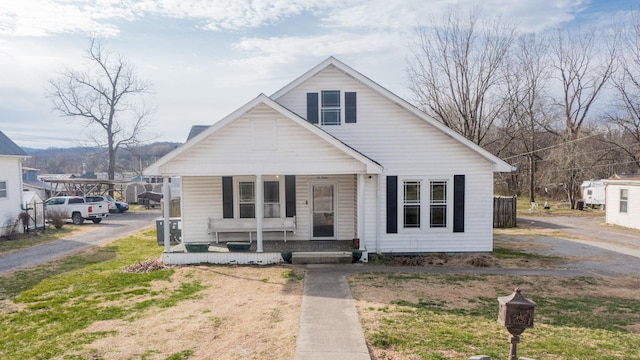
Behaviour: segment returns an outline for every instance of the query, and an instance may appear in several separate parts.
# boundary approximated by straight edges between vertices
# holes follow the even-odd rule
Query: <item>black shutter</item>
[[[357,119],[356,92],[345,92],[345,123],[356,123]]]
[[[464,228],[465,198],[465,175],[454,175],[454,181],[453,220],[453,232],[464,232]]]
[[[223,213],[223,218],[234,218],[233,209],[233,177],[222,177],[222,191]]]
[[[317,124],[318,122],[319,112],[318,93],[307,93],[307,121],[310,123]]]
[[[387,176],[387,194],[386,192],[387,200],[387,233],[397,233],[397,220],[398,216],[397,195],[397,191],[398,181],[397,176]]]
[[[285,195],[286,217],[291,217],[296,216],[296,179],[295,175],[285,175]]]

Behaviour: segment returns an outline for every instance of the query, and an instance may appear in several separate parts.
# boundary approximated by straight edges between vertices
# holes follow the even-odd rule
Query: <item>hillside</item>
[[[27,154],[31,157],[24,162],[23,166],[39,169],[39,173],[44,174],[77,173],[75,174],[107,172],[107,155],[105,150],[95,147],[75,147],[73,148],[55,148],[41,149],[23,148]],[[166,142],[158,142],[153,144],[143,145],[130,149],[119,149],[117,156],[117,172],[139,172],[148,165],[155,161],[180,145],[180,143]]]

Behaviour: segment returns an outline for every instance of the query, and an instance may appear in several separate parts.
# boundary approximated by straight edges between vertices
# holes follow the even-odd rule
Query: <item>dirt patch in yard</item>
[[[164,359],[175,354],[187,354],[189,359],[260,359],[275,358],[288,359],[293,358],[298,326],[303,283],[301,270],[294,270],[284,267],[238,267],[195,266],[177,268],[171,282],[177,284],[186,281],[198,281],[207,288],[200,292],[196,299],[180,302],[177,306],[164,309],[155,308],[136,319],[98,322],[81,332],[85,334],[100,333],[99,338],[74,354],[86,359]]]

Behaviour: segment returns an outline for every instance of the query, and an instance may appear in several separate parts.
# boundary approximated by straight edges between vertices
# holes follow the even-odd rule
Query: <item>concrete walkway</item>
[[[357,313],[346,278],[348,273],[333,265],[307,265],[305,275],[303,296],[300,319],[300,328],[297,340],[294,360],[370,360],[369,354]]]

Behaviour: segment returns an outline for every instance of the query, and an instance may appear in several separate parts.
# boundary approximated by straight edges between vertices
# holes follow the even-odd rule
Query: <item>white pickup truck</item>
[[[50,198],[45,203],[45,212],[57,211],[64,212],[66,217],[72,220],[73,224],[80,225],[86,220],[90,220],[94,223],[100,223],[103,218],[107,217],[109,213],[108,206],[102,203],[86,203],[84,198],[73,196],[59,196]]]

